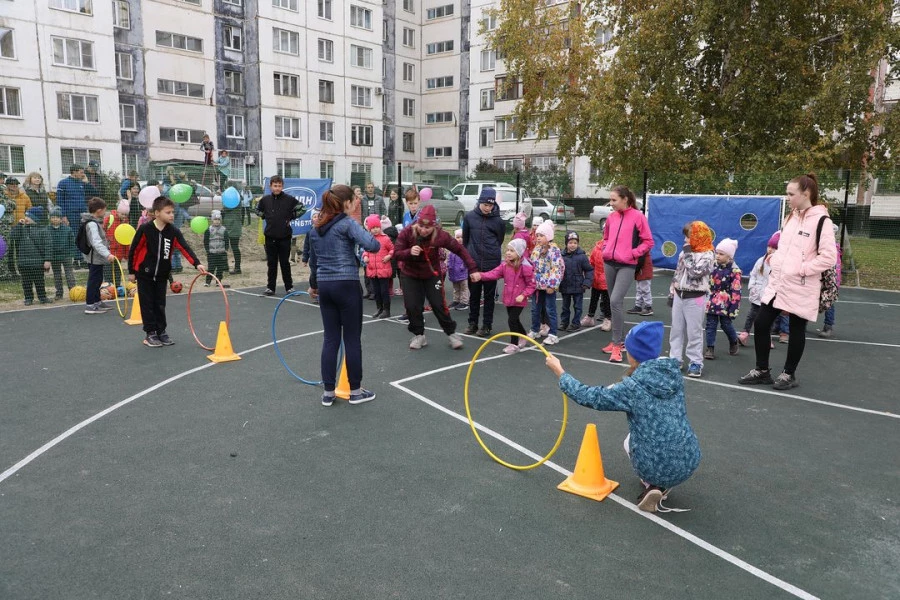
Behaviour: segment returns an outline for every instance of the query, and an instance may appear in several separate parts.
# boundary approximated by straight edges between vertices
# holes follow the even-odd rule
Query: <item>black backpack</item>
[[[75,239],[75,243],[77,248],[82,254],[87,255],[92,252],[92,247],[91,247],[86,229],[87,224],[92,221],[83,221],[79,227]]]

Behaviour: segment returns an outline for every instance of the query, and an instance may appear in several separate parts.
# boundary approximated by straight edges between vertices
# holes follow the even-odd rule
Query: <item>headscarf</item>
[[[708,225],[701,221],[692,221],[690,230],[689,239],[691,247],[694,252],[710,252],[714,251],[712,243],[712,232]]]

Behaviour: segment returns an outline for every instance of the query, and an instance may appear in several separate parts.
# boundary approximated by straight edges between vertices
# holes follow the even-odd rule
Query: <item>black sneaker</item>
[[[143,341],[143,344],[149,347],[162,347],[163,344],[159,338],[156,333],[150,332],[152,333],[148,333]]]
[[[349,403],[354,405],[364,403],[375,399],[376,395],[375,393],[365,389],[361,389],[359,394],[351,394],[349,399]]]
[[[569,323],[560,323],[558,326],[558,331],[567,331],[569,327]]]
[[[407,314],[402,314],[397,318],[398,322],[403,323],[409,323],[409,319]]]
[[[628,314],[640,314],[643,310],[643,308],[639,306],[636,305],[630,309],[629,309],[625,312]]]
[[[739,350],[739,345],[737,341],[729,344],[729,354],[733,356],[738,354]]]
[[[649,306],[645,306],[640,313],[640,316],[652,316],[654,313],[653,308]]]
[[[482,328],[477,330],[476,335],[480,337],[486,338],[491,337],[492,333],[492,329],[489,327],[484,327]]]
[[[773,390],[786,390],[799,386],[794,375],[783,372],[774,380]]]
[[[53,303],[53,300],[49,298],[46,297],[41,299],[38,301],[42,304],[49,304]]]
[[[465,334],[470,335],[474,335],[478,332],[478,328],[476,324],[470,323],[469,323],[464,331]]]
[[[571,332],[575,332],[580,330],[581,326],[579,322],[574,322],[568,327],[568,331]]]
[[[104,309],[100,308],[99,303],[94,303],[96,304],[86,305],[84,313],[87,314],[103,314],[106,312]]]
[[[754,368],[749,373],[738,380],[738,383],[744,385],[771,384],[773,383],[770,370],[768,369],[762,370]]]
[[[275,294],[274,290],[268,288],[264,291],[264,295],[267,296],[272,296]]]
[[[469,309],[469,305],[465,303],[459,303],[455,308],[454,310],[461,311],[468,311]]]
[[[174,345],[174,342],[165,331],[157,333],[157,336],[160,342],[165,346],[169,346]]]
[[[329,395],[323,394],[322,398],[321,399],[321,403],[323,406],[330,407],[334,403],[335,397],[334,395]]]

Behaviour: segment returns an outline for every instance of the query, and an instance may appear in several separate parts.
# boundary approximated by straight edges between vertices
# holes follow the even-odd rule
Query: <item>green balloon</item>
[[[207,218],[203,216],[197,216],[191,219],[190,226],[193,232],[197,234],[202,235],[209,227],[209,222]]]
[[[169,197],[176,203],[183,203],[189,200],[193,194],[193,189],[189,184],[180,183],[180,184],[173,185],[169,191]]]

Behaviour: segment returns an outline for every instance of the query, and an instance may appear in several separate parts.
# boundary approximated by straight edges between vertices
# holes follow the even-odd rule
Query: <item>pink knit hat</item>
[[[372,214],[367,217],[365,221],[366,228],[370,230],[376,227],[381,228],[381,220],[378,215]]]
[[[514,216],[513,221],[512,220],[514,229],[522,229],[525,227],[525,223],[527,218],[525,212],[520,212]]]
[[[776,231],[771,237],[768,241],[767,246],[772,248],[777,249],[779,244],[780,238],[780,231]]]
[[[730,238],[725,238],[716,245],[716,251],[721,252],[732,258],[734,257],[738,246],[738,241]]]
[[[552,221],[546,220],[537,227],[536,234],[544,235],[548,240],[552,241],[554,237],[554,226]]]

